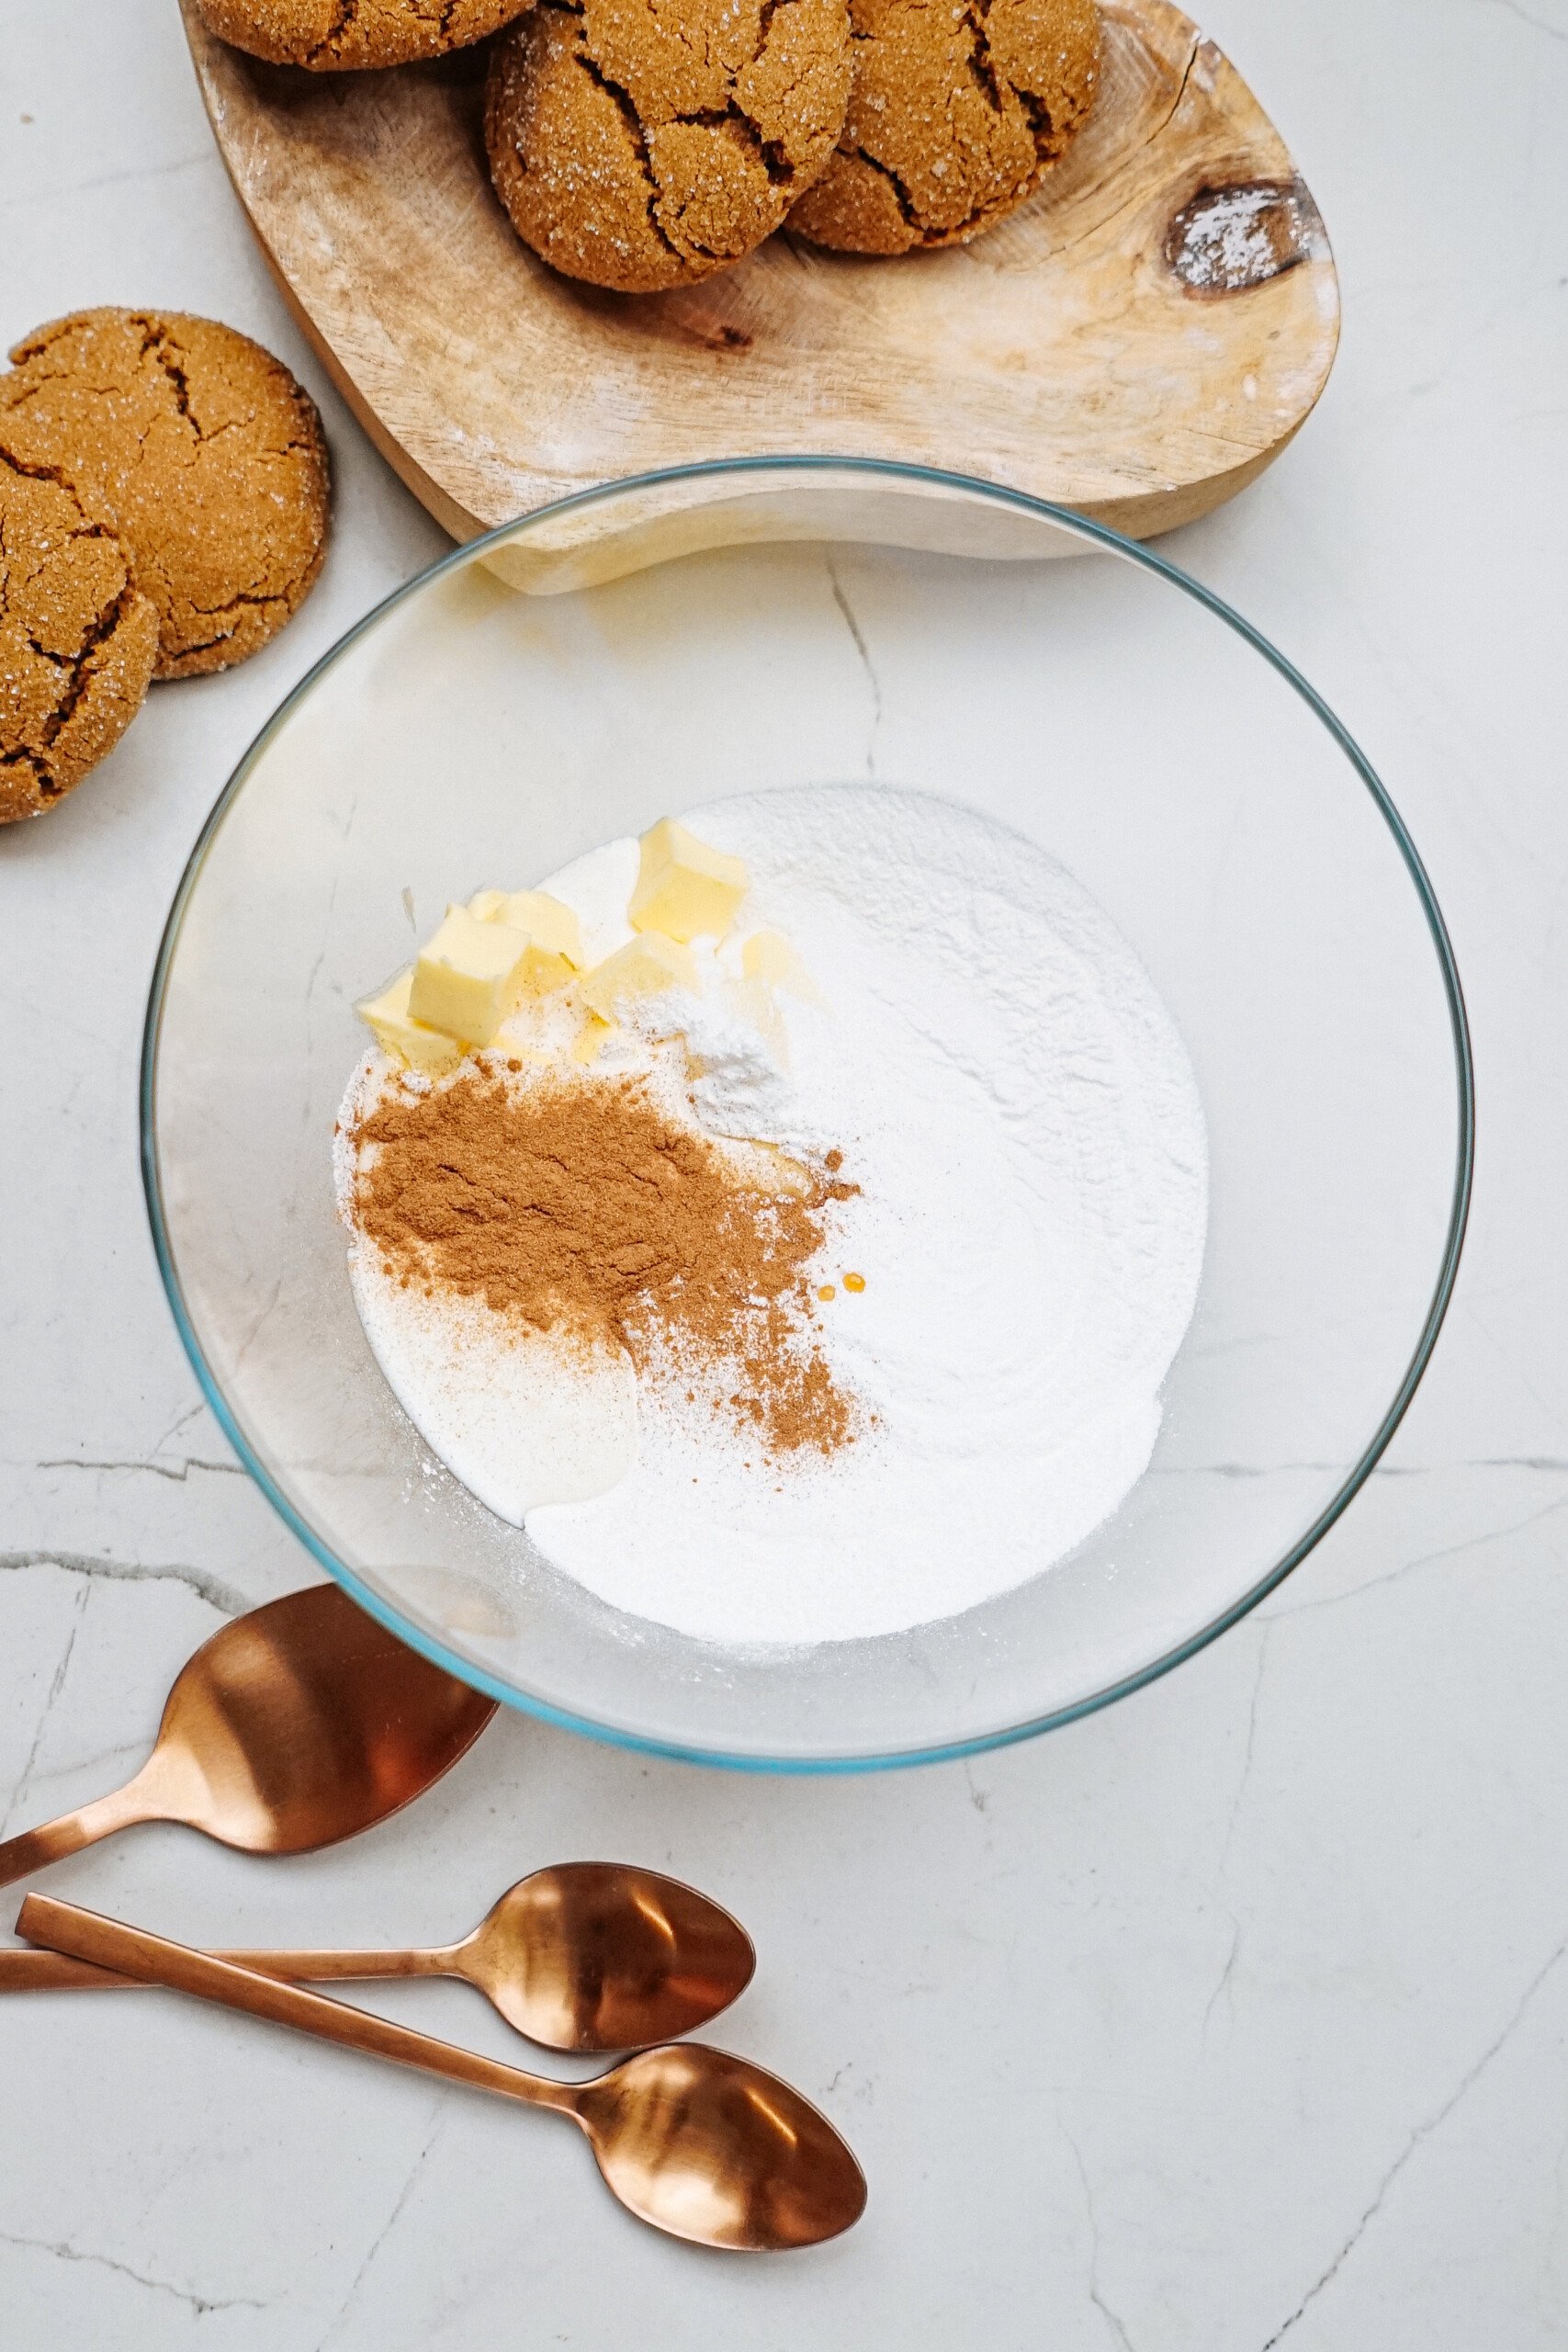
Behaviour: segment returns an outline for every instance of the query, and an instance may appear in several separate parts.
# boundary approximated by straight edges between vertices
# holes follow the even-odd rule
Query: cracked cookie
[[[0,455],[0,824],[34,817],[52,808],[114,746],[146,695],[157,650],[158,617],[152,602],[133,584],[129,552],[112,532],[90,519],[69,487],[42,470],[28,471]]]
[[[821,246],[882,255],[967,242],[1000,219],[1032,191],[1045,167],[1058,158],[1089,112],[1099,77],[1100,28],[1092,0],[851,0],[855,72],[844,131],[826,170],[790,214],[790,226]]]
[[[434,57],[483,40],[516,17],[532,0],[198,0],[201,15],[213,33],[231,45],[274,63],[298,65],[317,71],[339,71],[387,67]]]
[[[106,309],[81,312],[42,328],[12,349],[13,370],[0,377],[0,458],[28,472],[47,472],[72,492],[90,521],[118,536],[130,551],[136,585],[152,602],[158,619],[157,676],[176,678],[225,668],[255,651],[290,618],[313,583],[321,560],[330,510],[327,457],[315,405],[282,364],[236,330],[191,316]]]
[[[494,184],[520,236],[555,269],[607,288],[645,293],[690,284],[743,257],[771,233],[831,155],[844,121],[852,72],[847,0],[543,0],[500,39],[490,64],[485,130]]]

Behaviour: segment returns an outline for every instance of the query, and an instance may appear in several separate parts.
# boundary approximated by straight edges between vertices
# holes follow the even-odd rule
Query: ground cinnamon
[[[359,1118],[352,1135],[358,1170],[352,1204],[355,1224],[402,1283],[479,1297],[497,1313],[585,1344],[621,1343],[644,1378],[680,1383],[688,1402],[708,1401],[775,1457],[809,1448],[827,1454],[854,1438],[854,1404],[834,1380],[816,1330],[809,1266],[824,1245],[832,1204],[853,1193],[835,1150],[818,1169],[797,1169],[799,1193],[767,1192],[739,1157],[659,1108],[639,1080],[521,1074],[492,1060],[468,1062],[446,1086],[397,1088]]]

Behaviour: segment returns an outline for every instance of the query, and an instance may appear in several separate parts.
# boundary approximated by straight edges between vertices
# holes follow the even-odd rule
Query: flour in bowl
[[[710,1642],[752,1647],[866,1637],[955,1614],[1048,1568],[1111,1515],[1147,1465],[1160,1423],[1159,1387],[1193,1313],[1207,1225],[1202,1111],[1181,1040],[1135,956],[1081,886],[1023,837],[957,804],[882,787],[841,785],[743,795],[688,813],[691,872],[658,869],[635,842],[613,842],[539,886],[576,922],[552,989],[509,1014],[486,1046],[456,1063],[413,1023],[411,1073],[391,1050],[368,1054],[346,1096],[336,1161],[356,1298],[372,1346],[404,1408],[457,1475],[564,1572],[616,1608]],[[445,1171],[401,1262],[385,1238],[404,1166]],[[459,1114],[491,1156],[469,1166],[443,1146],[417,1162],[407,1141]],[[651,1213],[619,1224],[619,1140]],[[365,1189],[382,1169],[379,1241]],[[714,933],[694,933],[711,887]]]

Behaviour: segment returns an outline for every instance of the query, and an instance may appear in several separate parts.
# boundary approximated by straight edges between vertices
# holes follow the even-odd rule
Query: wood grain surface
[[[646,297],[606,294],[556,276],[518,242],[491,188],[479,130],[484,50],[391,72],[319,75],[263,65],[217,41],[182,0],[193,56],[219,146],[256,233],[299,318],[355,413],[402,478],[454,537],[466,537],[598,481],[714,458],[801,452],[888,458],[967,471],[1059,502],[1142,537],[1202,514],[1256,478],[1298,430],[1327,379],[1339,328],[1337,277],[1322,220],[1279,134],[1226,58],[1168,0],[1103,0],[1107,62],[1095,115],[1035,198],[972,246],[883,261],[824,254],[784,233],[735,268],[690,289]]]

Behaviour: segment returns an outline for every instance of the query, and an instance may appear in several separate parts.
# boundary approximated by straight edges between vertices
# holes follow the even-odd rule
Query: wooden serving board
[[[1337,279],[1319,214],[1280,138],[1227,59],[1168,0],[1102,0],[1107,49],[1101,91],[1087,128],[1032,201],[969,247],[878,261],[823,254],[784,233],[736,268],[689,289],[645,297],[606,294],[554,275],[517,240],[490,185],[479,127],[485,51],[390,72],[319,75],[262,64],[218,42],[183,0],[188,38],[214,132],[235,187],[291,305],[348,403],[404,481],[453,535],[464,538],[594,482],[708,458],[801,452],[891,458],[978,474],[1058,502],[1144,537],[1199,516],[1252,481],[1298,430],[1325,383],[1338,336]]]

